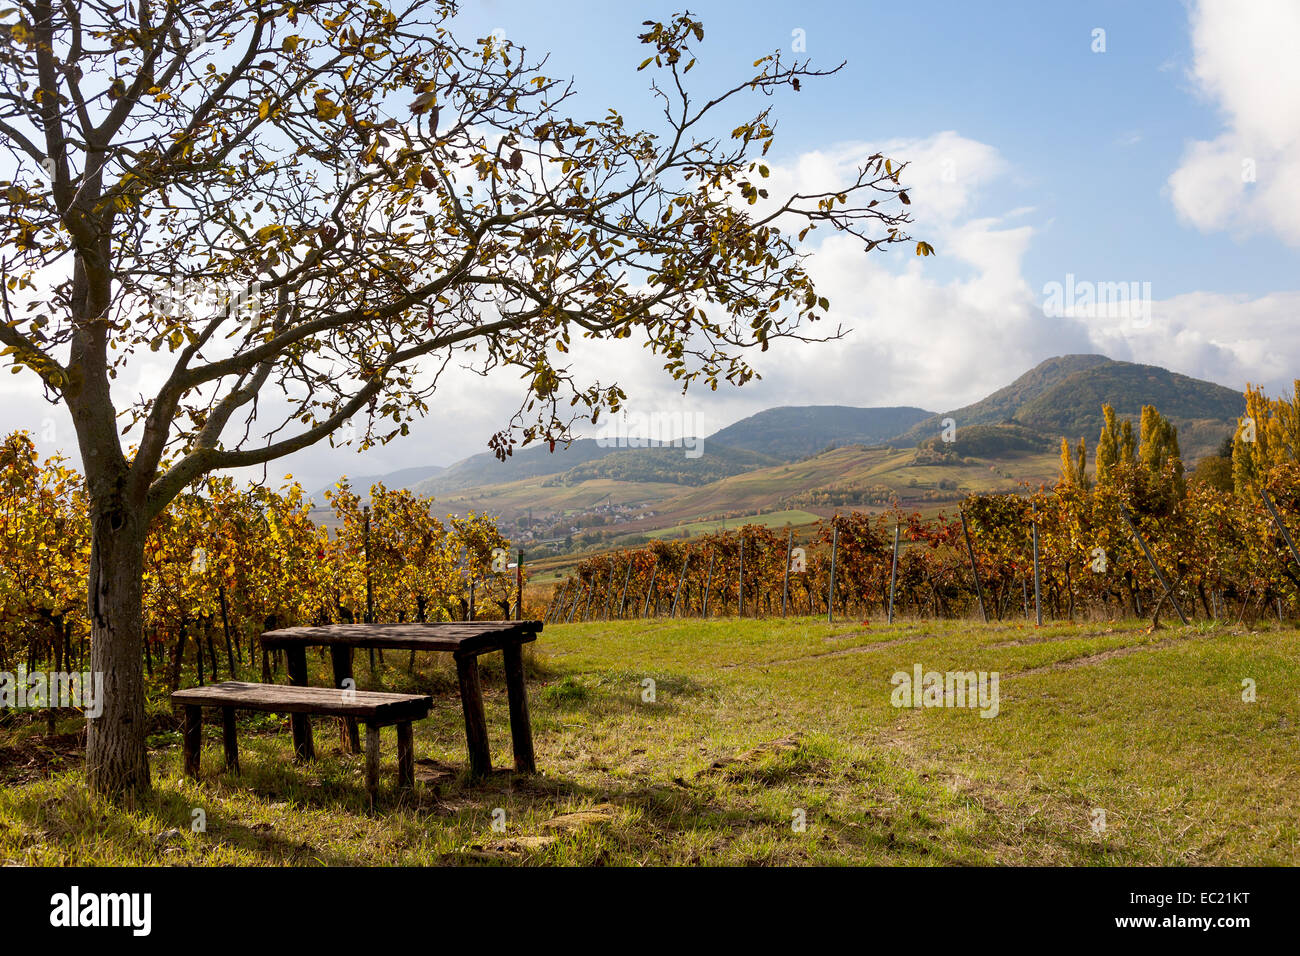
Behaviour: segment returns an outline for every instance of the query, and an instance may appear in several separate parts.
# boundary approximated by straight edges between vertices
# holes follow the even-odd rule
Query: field
[[[184,780],[175,721],[165,709],[152,714],[154,791],[145,805],[123,810],[88,795],[79,773],[75,733],[43,739],[43,723],[6,735],[0,750],[0,864],[685,864],[1300,864],[1296,727],[1300,725],[1300,686],[1295,629],[1210,625],[1149,631],[1135,621],[1035,627],[947,621],[833,625],[807,618],[787,621],[669,621],[548,626],[530,660],[530,694],[540,776],[519,779],[505,769],[473,786],[460,776],[465,758],[454,672],[438,663],[408,675],[404,656],[392,655],[373,680],[359,661],[360,685],[433,690],[434,716],[416,724],[417,790],[401,802],[391,787],[395,769],[390,731],[384,737],[383,791],[374,811],[366,805],[362,757],[338,755],[332,726],[317,724],[318,763],[294,766],[287,721],[268,717],[241,725],[243,777],[220,772],[220,738],[209,730],[201,783]],[[892,707],[890,675],[928,669],[999,672],[1000,710],[989,720],[973,709]],[[484,675],[494,764],[509,766],[505,688],[495,661]],[[1258,699],[1243,701],[1243,680],[1253,680]],[[206,815],[206,832],[191,832],[199,809]],[[654,681],[654,701],[644,700],[646,678]]]
[[[799,527],[815,524],[819,519],[818,515],[795,509],[730,519],[692,522],[648,533],[648,537],[656,538],[681,536],[684,532],[691,535],[711,533],[750,524],[772,528],[781,528],[788,524],[794,527]]]

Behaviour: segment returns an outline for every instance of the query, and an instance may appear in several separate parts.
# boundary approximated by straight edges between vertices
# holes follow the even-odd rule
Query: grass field
[[[182,778],[179,736],[163,711],[152,739],[155,792],[145,805],[127,811],[86,795],[72,733],[43,745],[37,729],[0,736],[0,864],[690,864],[1300,864],[1299,671],[1296,630],[1202,625],[1148,632],[1136,622],[1033,627],[962,622],[834,625],[805,618],[791,621],[613,623],[547,627],[531,660],[530,693],[539,776],[524,779],[504,770],[472,785],[460,773],[466,761],[453,671],[438,661],[410,676],[396,654],[371,686],[432,690],[435,715],[416,724],[417,789],[398,797],[391,730],[384,734],[383,790],[376,810],[367,808],[361,757],[339,755],[333,726],[317,722],[317,764],[294,765],[287,721],[268,716],[241,726],[243,777],[222,774],[219,737],[210,729],[200,783]],[[893,708],[890,677],[919,663],[927,670],[984,670],[1000,674],[1000,708],[991,720],[970,709]],[[484,680],[495,765],[510,765],[506,700],[498,663],[490,662]],[[206,832],[191,832],[195,809],[206,814]],[[1243,701],[1246,678],[1253,680],[1258,699]],[[324,665],[313,657],[313,684],[324,679]],[[654,680],[655,700],[643,700],[645,679]]]
[[[692,522],[646,533],[648,537],[658,537],[677,536],[687,531],[692,535],[706,534],[729,529],[734,530],[749,524],[770,528],[782,528],[788,524],[796,527],[815,524],[819,519],[817,515],[801,510],[784,510],[770,513],[728,519]]]

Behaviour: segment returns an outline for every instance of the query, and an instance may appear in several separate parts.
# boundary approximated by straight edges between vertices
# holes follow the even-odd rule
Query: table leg
[[[456,656],[459,684],[465,722],[465,728],[470,760],[470,777],[481,777],[490,773],[491,765],[481,687],[476,655]]]
[[[223,738],[226,767],[227,772],[236,774],[240,773],[237,742],[235,715],[235,709],[231,707],[222,707]]]
[[[412,725],[408,722],[399,722],[396,726],[398,753],[398,785],[400,789],[412,789],[414,785],[414,763]]]
[[[352,680],[351,686],[355,689],[355,681],[353,669],[353,648],[345,645],[331,645],[330,649],[335,687],[343,688],[345,681]],[[355,754],[360,752],[359,730],[357,720],[351,717],[340,718],[340,748],[342,752]]]
[[[378,791],[380,756],[380,727],[376,724],[367,722],[366,749],[366,786],[373,807]]]
[[[315,758],[310,719],[308,714],[292,714],[291,718],[296,758],[301,761],[311,761]],[[291,686],[307,686],[307,669],[305,648],[301,646],[291,646],[285,650],[286,668]]]
[[[193,705],[184,705],[183,740],[185,774],[196,779],[199,775],[201,743],[202,707]]]
[[[508,696],[511,729],[516,771],[522,773],[535,773],[536,771],[521,645],[513,642],[503,649],[504,665]]]

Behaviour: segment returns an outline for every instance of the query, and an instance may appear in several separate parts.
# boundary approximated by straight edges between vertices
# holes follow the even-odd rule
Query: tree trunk
[[[151,786],[146,746],[145,693],[143,669],[142,585],[145,521],[139,510],[131,511],[119,501],[92,507],[92,544],[89,573],[89,608],[91,620],[91,672],[103,675],[102,714],[88,721],[86,769],[87,784],[95,792],[129,797],[146,793]]]

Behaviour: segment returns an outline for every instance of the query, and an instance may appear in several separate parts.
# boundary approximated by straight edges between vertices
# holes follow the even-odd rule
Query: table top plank
[[[314,627],[291,627],[264,632],[261,636],[262,646],[267,649],[280,649],[297,646],[323,646],[342,645],[361,648],[438,651],[456,653],[481,653],[510,645],[535,641],[543,628],[542,621],[475,621],[464,622],[369,624],[337,624]]]
[[[345,695],[343,691],[333,688],[280,685],[228,681],[221,683],[179,690],[170,695],[177,704],[216,707],[226,707],[282,713],[307,713],[328,716],[353,717],[389,723],[424,718],[429,714],[432,704],[432,696],[355,690]]]

